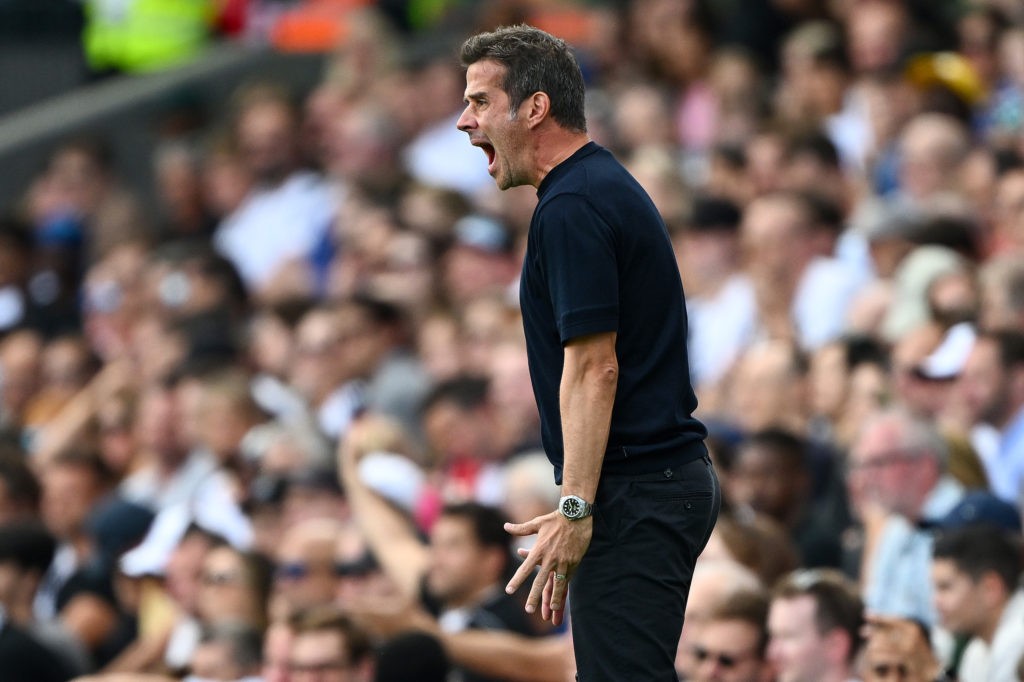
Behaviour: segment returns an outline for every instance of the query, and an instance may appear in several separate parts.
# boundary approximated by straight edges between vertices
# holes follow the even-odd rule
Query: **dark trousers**
[[[655,474],[602,476],[595,500],[593,540],[570,584],[569,603],[578,681],[583,682],[677,682],[674,660],[682,628],[687,597],[696,560],[706,544],[718,515],[721,502],[719,482],[708,457]]]

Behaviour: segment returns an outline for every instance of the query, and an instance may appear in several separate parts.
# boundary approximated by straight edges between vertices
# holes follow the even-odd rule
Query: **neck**
[[[822,678],[821,682],[847,682],[855,677],[854,676],[849,666],[844,663],[832,669]]]
[[[989,617],[983,624],[981,629],[975,635],[983,640],[986,644],[991,645],[998,628],[1001,619],[1009,600],[1012,595],[1008,595],[1006,600],[993,609],[988,612]]]
[[[546,176],[557,166],[571,156],[582,147],[589,142],[589,137],[585,132],[579,133],[565,130],[552,122],[546,129],[540,131],[533,137],[533,148],[535,160],[535,179],[531,184],[538,188]]]

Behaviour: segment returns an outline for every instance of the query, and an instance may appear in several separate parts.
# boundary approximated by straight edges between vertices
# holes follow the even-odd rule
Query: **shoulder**
[[[970,640],[964,651],[959,668],[959,672],[962,679],[988,679],[990,652],[988,648],[983,641],[975,637]]]
[[[541,200],[541,205],[555,201],[556,197],[565,195],[585,197],[602,200],[608,197],[610,193],[621,193],[624,188],[624,181],[632,181],[632,177],[615,157],[606,149],[594,144],[583,156],[569,161],[565,167],[558,167],[553,173],[556,177],[551,177],[551,183]]]
[[[68,679],[62,676],[62,664],[55,654],[25,631],[6,622],[0,631],[0,667],[5,673],[3,679],[8,680],[7,675],[11,675],[11,680],[33,680],[33,682],[42,682],[46,680]]]

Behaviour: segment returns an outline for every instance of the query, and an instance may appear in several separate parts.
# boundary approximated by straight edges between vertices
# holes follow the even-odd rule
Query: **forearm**
[[[128,388],[133,385],[136,370],[126,361],[114,361],[109,364],[75,395],[41,431],[38,443],[33,451],[35,467],[42,467],[51,461],[54,456],[80,439],[82,435],[96,415],[98,408],[114,397],[118,391]]]
[[[467,630],[457,633],[440,635],[442,643],[452,661],[458,665],[481,675],[503,679],[513,682],[563,682],[566,678],[567,641],[559,635],[533,639],[507,632],[476,630]]]
[[[374,555],[389,576],[409,599],[418,597],[420,580],[426,569],[427,561],[427,550],[415,535],[408,521],[399,512],[380,496],[366,486],[359,476],[357,463],[350,458],[342,455],[340,465],[342,481],[354,518]]]
[[[169,638],[169,631],[166,635],[152,636],[135,640],[102,669],[104,673],[122,673],[137,674],[156,669],[162,664],[163,657]]]
[[[33,463],[39,467],[44,467],[50,463],[57,454],[77,441],[95,415],[95,389],[91,386],[87,386],[74,396],[41,431],[38,441],[33,453]]]
[[[595,496],[607,445],[618,376],[618,368],[614,356],[614,335],[609,339],[599,339],[596,353],[591,350],[580,351],[572,346],[566,348],[566,357],[560,387],[560,405],[564,454],[562,495],[577,495],[592,503]],[[610,342],[611,356],[607,353]]]

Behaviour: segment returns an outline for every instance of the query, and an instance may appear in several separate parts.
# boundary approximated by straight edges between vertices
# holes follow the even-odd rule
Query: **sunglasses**
[[[278,579],[291,581],[303,579],[309,575],[310,571],[310,567],[308,563],[296,562],[286,563],[278,564],[275,570],[275,575]]]
[[[742,654],[732,654],[721,652],[714,652],[698,645],[692,646],[692,654],[697,662],[702,663],[708,660],[712,660],[724,669],[732,669],[744,661],[751,658],[756,654],[753,651]]]
[[[241,579],[241,575],[237,572],[233,571],[224,571],[220,572],[213,572],[203,573],[200,578],[201,582],[204,586],[221,586],[240,583]]]
[[[334,564],[334,572],[337,577],[363,577],[373,573],[376,569],[376,565],[372,560],[368,560],[364,558],[353,561],[339,561]]]
[[[363,558],[353,561],[335,562],[331,568],[332,572],[339,577],[362,577],[373,573],[378,566],[371,560]],[[309,563],[301,562],[279,563],[275,570],[276,579],[292,581],[301,580],[310,575],[312,568]]]

